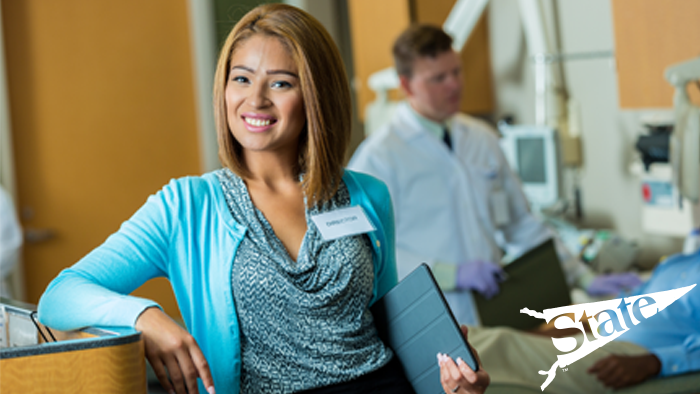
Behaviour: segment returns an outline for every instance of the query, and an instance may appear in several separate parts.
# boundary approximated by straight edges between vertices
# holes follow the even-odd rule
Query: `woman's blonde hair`
[[[295,7],[283,4],[266,4],[257,7],[249,12],[235,25],[225,41],[219,57],[214,80],[214,111],[219,148],[219,156],[222,164],[241,176],[248,176],[249,172],[242,158],[242,147],[234,138],[228,127],[225,93],[230,71],[232,54],[243,41],[258,33],[275,37],[287,48],[297,66],[306,118],[306,125],[299,138],[298,172],[304,174],[302,186],[308,207],[327,201],[335,194],[340,183],[343,171],[343,164],[351,133],[351,101],[348,81],[339,52],[329,34],[317,20],[307,13]]]

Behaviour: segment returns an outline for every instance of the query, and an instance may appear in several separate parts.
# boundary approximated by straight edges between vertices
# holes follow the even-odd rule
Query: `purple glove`
[[[641,284],[642,280],[634,273],[615,273],[596,276],[586,290],[589,295],[594,296],[598,296],[616,294],[623,290],[631,289]]]
[[[460,290],[475,290],[487,299],[493,298],[499,291],[499,283],[505,279],[506,274],[499,265],[489,262],[479,260],[461,264],[458,266],[456,278],[456,287]]]

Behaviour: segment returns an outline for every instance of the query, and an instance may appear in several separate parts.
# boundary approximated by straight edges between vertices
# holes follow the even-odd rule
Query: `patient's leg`
[[[555,348],[550,338],[526,333],[508,328],[487,328],[469,327],[469,341],[477,351],[486,370],[490,376],[492,385],[509,384],[529,387],[538,391],[548,376],[539,374],[539,371],[549,371],[557,361],[557,355],[564,354]],[[613,341],[572,364],[566,367],[567,370],[558,369],[553,380],[545,389],[545,393],[600,393],[613,392],[604,387],[595,377],[586,372],[596,361],[611,354],[626,355],[638,355],[648,353],[646,349],[627,342]],[[578,337],[579,344],[583,338]]]

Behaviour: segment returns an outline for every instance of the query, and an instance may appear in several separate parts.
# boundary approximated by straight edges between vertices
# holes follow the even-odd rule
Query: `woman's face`
[[[257,34],[243,41],[232,53],[230,70],[225,92],[228,126],[233,136],[243,147],[244,152],[258,152],[262,151],[297,154],[298,141],[306,120],[298,70],[289,52],[277,38],[261,34]]]

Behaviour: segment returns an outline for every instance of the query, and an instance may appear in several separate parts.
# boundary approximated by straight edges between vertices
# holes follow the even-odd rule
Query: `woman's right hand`
[[[478,372],[473,371],[469,365],[460,358],[455,361],[449,356],[439,353],[437,356],[440,367],[440,380],[445,393],[450,394],[454,393],[458,394],[462,393],[473,394],[483,394],[486,390],[490,382],[490,377],[484,369],[479,357],[475,349],[469,345],[478,365]],[[460,327],[466,342],[468,331],[467,326],[463,325]]]
[[[198,393],[197,377],[201,378],[209,394],[215,394],[213,381],[207,361],[193,337],[160,309],[156,307],[152,307],[145,310],[137,319],[135,328],[142,333],[145,345],[146,356],[150,363],[163,388],[170,393],[185,394]]]

